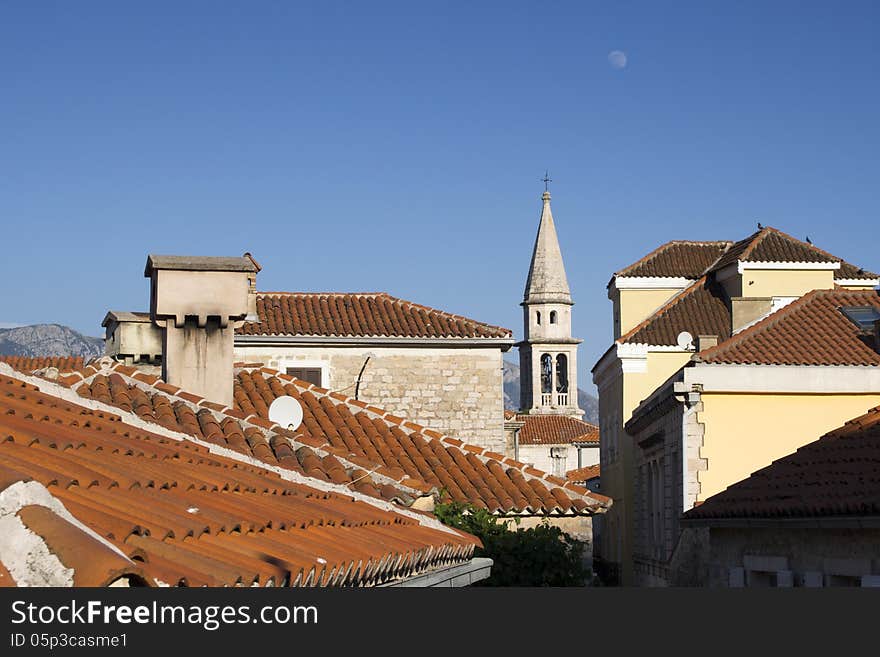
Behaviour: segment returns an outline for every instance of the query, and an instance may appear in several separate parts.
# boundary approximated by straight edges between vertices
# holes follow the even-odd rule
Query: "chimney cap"
[[[192,256],[159,255],[151,254],[148,255],[144,273],[144,277],[151,277],[154,270],[208,271],[254,272],[258,271],[253,260],[247,257]]]
[[[150,323],[151,321],[149,312],[112,311],[107,312],[101,324],[102,327],[106,327],[111,321],[122,322],[145,323]]]

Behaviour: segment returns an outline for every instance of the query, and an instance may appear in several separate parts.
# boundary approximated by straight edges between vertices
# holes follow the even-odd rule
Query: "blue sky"
[[[107,309],[146,309],[147,281],[141,276],[147,252],[236,256],[249,249],[264,266],[258,285],[263,290],[383,291],[521,331],[520,302],[539,213],[543,171],[551,171],[554,212],[574,298],[574,332],[582,338],[580,380],[588,388],[589,369],[611,341],[611,311],[604,289],[611,273],[668,239],[737,239],[752,232],[757,221],[786,230],[866,268],[878,270],[880,55],[880,10],[876,3],[728,2],[211,3],[160,2],[4,3],[0,8],[0,210],[3,241],[0,323],[62,322],[94,336]],[[608,57],[615,49],[626,53],[626,67],[612,67]]]

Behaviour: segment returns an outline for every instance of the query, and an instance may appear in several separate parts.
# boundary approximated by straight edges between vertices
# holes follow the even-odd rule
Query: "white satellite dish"
[[[284,395],[277,398],[272,402],[269,408],[269,420],[281,426],[295,431],[301,424],[303,419],[303,410],[299,401],[293,397]]]
[[[693,337],[688,331],[683,331],[677,335],[677,343],[680,348],[689,350],[693,348]]]

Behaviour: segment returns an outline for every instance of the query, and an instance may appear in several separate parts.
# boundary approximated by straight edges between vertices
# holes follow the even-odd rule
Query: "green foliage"
[[[517,528],[513,530],[507,527],[511,520],[503,520],[485,510],[457,502],[441,503],[435,507],[435,514],[444,524],[475,535],[483,541],[484,549],[477,549],[475,556],[492,558],[494,562],[491,577],[476,584],[491,586],[583,586],[592,575],[582,561],[584,543],[573,538],[558,528],[550,525],[545,519],[540,525],[529,529]]]

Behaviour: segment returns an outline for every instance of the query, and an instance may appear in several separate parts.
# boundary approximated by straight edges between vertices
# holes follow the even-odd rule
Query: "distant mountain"
[[[503,375],[504,409],[509,410],[518,410],[520,398],[520,371],[518,365],[505,360],[503,364]],[[578,387],[578,406],[585,411],[583,419],[588,422],[598,425],[598,399]]]
[[[12,328],[0,329],[0,355],[35,356],[81,356],[87,358],[104,355],[104,341],[100,338],[86,336],[68,327],[57,324],[38,324]]]

